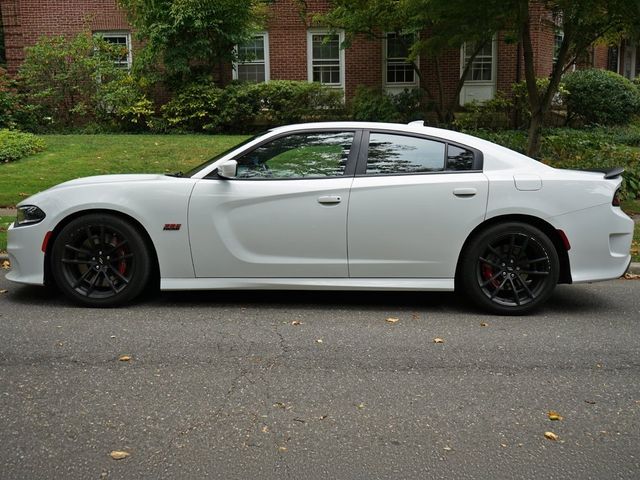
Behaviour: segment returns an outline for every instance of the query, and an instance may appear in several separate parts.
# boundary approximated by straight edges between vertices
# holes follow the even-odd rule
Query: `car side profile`
[[[593,172],[556,169],[498,145],[462,133],[422,126],[421,122],[408,125],[359,122],[325,122],[279,127],[257,136],[182,175],[108,175],[71,180],[30,197],[18,205],[18,217],[8,231],[8,247],[12,268],[6,278],[26,284],[54,284],[71,300],[89,307],[112,307],[132,301],[153,281],[163,290],[250,289],[299,289],[461,291],[486,311],[501,314],[526,314],[546,302],[557,284],[600,281],[622,276],[630,262],[633,221],[621,211],[617,195],[623,171]]]

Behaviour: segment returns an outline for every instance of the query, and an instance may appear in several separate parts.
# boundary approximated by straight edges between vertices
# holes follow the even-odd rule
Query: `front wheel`
[[[520,315],[529,313],[538,307],[550,297],[558,281],[559,273],[559,264],[558,255],[552,241],[542,231],[528,224],[517,222],[510,222],[493,226],[483,231],[473,238],[463,253],[459,282],[465,294],[481,307],[493,313],[505,315]]]
[[[51,252],[51,271],[56,284],[64,294],[72,300],[84,306],[97,307],[109,307],[121,305],[131,300],[141,293],[150,278],[151,264],[149,252],[141,235],[130,223],[116,216],[107,214],[89,214],[73,220],[63,228],[57,236]]]

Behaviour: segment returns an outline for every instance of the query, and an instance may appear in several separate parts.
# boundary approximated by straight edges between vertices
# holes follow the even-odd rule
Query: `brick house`
[[[339,49],[343,33],[332,34],[327,42],[328,29],[308,28],[301,16],[294,0],[277,0],[271,6],[271,13],[266,30],[257,35],[248,44],[239,46],[241,51],[250,53],[253,61],[228,67],[220,79],[224,81],[234,78],[253,81],[265,81],[278,79],[318,81],[344,90],[348,99],[353,95],[357,86],[381,87],[391,92],[422,86],[434,91],[439,89],[432,60],[419,58],[420,79],[405,60],[406,51],[392,34],[383,40],[358,37],[348,49]],[[41,36],[59,34],[71,35],[84,31],[102,35],[109,41],[126,45],[130,51],[128,57],[121,60],[123,67],[129,67],[138,47],[124,13],[113,0],[2,0],[0,4],[4,33],[6,62],[9,73],[15,73],[24,58],[24,48],[34,44]],[[491,43],[483,48],[474,61],[459,98],[460,103],[491,98],[499,91],[509,92],[512,84],[523,79],[518,44],[504,42],[500,34]],[[533,7],[532,27],[536,57],[536,69],[539,76],[549,75],[553,66],[555,46],[562,34],[546,9]],[[640,71],[640,50],[634,45],[624,44],[613,48],[595,46],[588,53],[586,65],[612,69],[633,79]],[[452,97],[469,49],[464,46],[447,52],[440,65],[445,99]],[[309,11],[316,13],[326,11],[330,3],[325,0],[309,0]]]

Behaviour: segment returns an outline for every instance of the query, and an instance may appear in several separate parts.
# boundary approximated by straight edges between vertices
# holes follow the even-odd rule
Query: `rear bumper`
[[[571,268],[572,283],[579,283],[600,281],[618,278],[624,274],[630,265],[631,259],[630,250],[633,237],[634,222],[617,207],[609,205],[598,206],[556,217],[550,220],[556,227],[563,230],[569,239],[572,248],[568,252]]]

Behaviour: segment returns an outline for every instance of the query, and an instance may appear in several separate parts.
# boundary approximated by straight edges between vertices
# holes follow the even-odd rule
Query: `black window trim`
[[[481,173],[483,170],[483,155],[482,151],[464,144],[446,139],[416,132],[408,132],[400,130],[376,129],[364,129],[362,135],[361,143],[358,154],[358,161],[356,167],[355,177],[385,177],[415,175],[460,174],[473,173]],[[445,144],[444,168],[440,170],[424,172],[415,172],[380,174],[367,174],[366,171],[368,156],[370,136],[371,133],[375,133],[388,134],[411,137],[434,141]],[[474,154],[473,168],[469,170],[459,170],[447,169],[447,157],[449,145],[468,150]]]
[[[300,134],[310,133],[329,132],[343,133],[350,132],[354,134],[350,151],[344,173],[339,176],[309,177],[264,178],[225,178],[224,181],[281,181],[304,180],[325,180],[330,179],[354,177],[357,165],[357,161],[360,151],[362,143],[363,129],[359,128],[335,128],[328,127],[322,128],[303,129],[284,132],[280,134],[272,136],[249,148],[238,153],[233,159],[237,156],[241,157],[262,146],[283,137]],[[217,175],[217,167],[203,178],[209,180],[219,180],[222,178]]]

